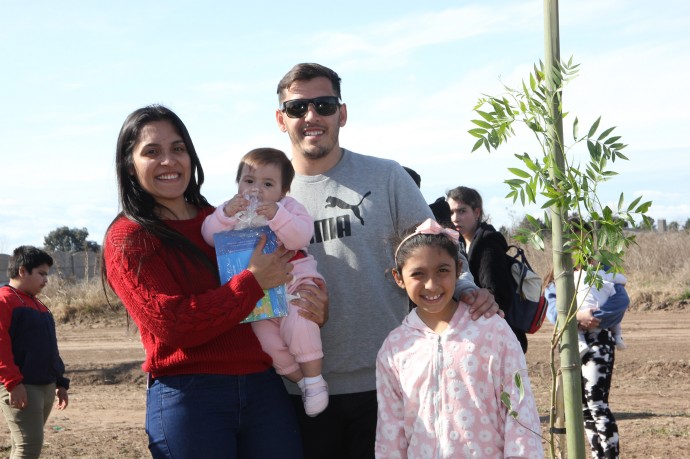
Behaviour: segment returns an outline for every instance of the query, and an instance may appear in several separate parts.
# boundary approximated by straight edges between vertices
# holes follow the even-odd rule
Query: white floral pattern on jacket
[[[413,310],[398,327],[389,334],[377,356],[377,373],[378,419],[376,437],[376,458],[436,459],[441,458],[543,458],[541,438],[530,430],[540,432],[539,417],[527,374],[525,357],[517,340],[504,319],[497,316],[472,321],[465,304],[460,302],[448,328],[439,335],[427,327]],[[518,414],[516,421],[501,402],[501,392],[509,393],[512,407]],[[525,397],[519,402],[519,389],[513,376],[520,371]]]

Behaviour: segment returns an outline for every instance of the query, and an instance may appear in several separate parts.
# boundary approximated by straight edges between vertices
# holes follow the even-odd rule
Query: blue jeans
[[[198,459],[231,458],[254,459],[302,459],[302,448],[296,415],[280,377],[271,369],[265,372],[245,375],[212,375],[198,374],[160,377],[154,380],[147,392],[146,432],[149,438],[149,449],[153,458]]]

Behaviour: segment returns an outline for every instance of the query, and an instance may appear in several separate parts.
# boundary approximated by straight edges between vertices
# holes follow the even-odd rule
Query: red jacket
[[[0,380],[9,392],[20,383],[40,385],[54,383],[60,387],[69,388],[69,379],[64,377],[65,366],[59,355],[54,320],[49,310],[35,297],[7,285],[0,288]]]
[[[163,246],[161,241],[144,231],[142,227],[122,216],[108,229],[104,243],[104,254],[108,281],[139,328],[141,339],[147,355],[142,369],[154,377],[185,374],[246,374],[264,371],[271,367],[271,358],[264,353],[249,324],[240,324],[264,294],[252,273],[246,270],[220,286],[215,274],[199,263],[191,260],[178,251]],[[183,235],[207,254],[211,260],[215,260],[215,250],[204,242],[201,232],[202,221],[215,209],[209,207],[200,210],[196,218],[182,221],[165,221],[169,226]]]

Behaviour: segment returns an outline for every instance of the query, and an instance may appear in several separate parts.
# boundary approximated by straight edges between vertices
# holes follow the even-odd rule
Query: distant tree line
[[[51,231],[44,239],[43,249],[49,252],[55,261],[50,271],[63,279],[80,280],[93,278],[98,275],[98,255],[102,247],[95,242],[87,240],[88,234],[87,228],[70,228],[64,226]],[[10,255],[0,253],[0,286],[8,282],[7,271]]]
[[[101,248],[99,244],[93,241],[86,240],[90,232],[85,228],[69,228],[65,225],[50,232],[44,239],[44,249],[53,252],[59,251],[72,253],[85,251],[97,253]]]
[[[521,221],[511,227],[503,225],[498,230],[507,237],[517,234],[519,229],[522,228],[533,231],[538,229],[544,237],[550,238],[551,229],[538,217],[533,217],[531,223],[527,216],[524,216]],[[623,221],[623,227],[633,230],[642,231],[652,231],[656,229],[656,220],[650,217],[649,216],[650,225],[646,225],[642,222],[636,225],[630,226],[627,221]],[[690,218],[688,218],[682,226],[679,222],[674,221],[667,224],[666,227],[669,232],[684,230],[690,232]],[[535,221],[539,228],[535,228]]]
[[[668,223],[668,230],[671,231],[680,231],[681,227],[679,223],[675,221]],[[686,231],[690,231],[690,218],[688,218],[682,226],[682,230]]]

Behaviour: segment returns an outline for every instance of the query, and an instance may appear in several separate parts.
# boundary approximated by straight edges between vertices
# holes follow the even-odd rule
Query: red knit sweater
[[[122,217],[113,223],[106,234],[104,252],[108,281],[139,328],[146,356],[142,369],[155,377],[184,374],[245,374],[263,371],[271,366],[271,359],[263,351],[249,324],[239,324],[250,312],[263,295],[263,291],[251,272],[245,270],[220,287],[214,273],[199,263],[193,262],[179,252],[163,247],[160,241],[147,233],[136,223]],[[165,221],[168,225],[182,234],[215,260],[215,250],[205,243],[200,232],[203,219],[215,209],[209,207],[200,210],[196,218],[182,221]]]

